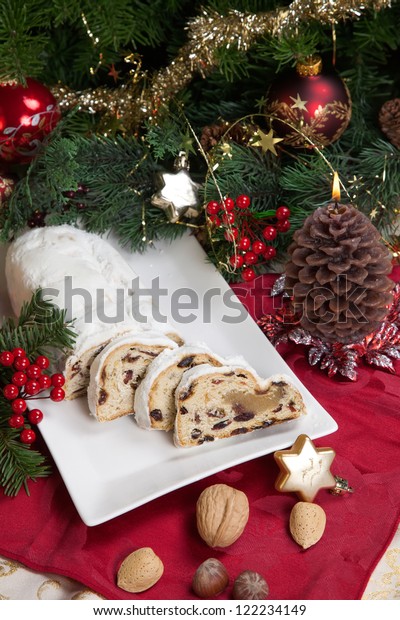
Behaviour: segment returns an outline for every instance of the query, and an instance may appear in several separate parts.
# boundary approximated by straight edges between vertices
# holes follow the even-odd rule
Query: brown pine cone
[[[206,152],[210,150],[219,143],[224,133],[226,132],[227,128],[224,124],[215,124],[213,125],[205,126],[202,131],[202,134],[200,138],[200,142],[203,148]]]
[[[302,315],[300,325],[312,334],[330,342],[355,343],[374,331],[385,317],[392,300],[393,282],[387,277],[392,268],[390,253],[383,244],[379,233],[368,218],[352,206],[331,204],[318,209],[306,219],[302,228],[295,232],[289,251],[291,259],[286,266],[286,290],[293,298],[294,309]]]
[[[237,143],[246,145],[257,130],[256,126],[252,124],[238,123],[232,125],[226,121],[222,121],[221,123],[205,126],[202,131],[200,142],[203,148],[206,152],[210,150],[218,144],[225,134],[226,139],[230,139]]]
[[[381,107],[379,114],[379,124],[382,131],[393,145],[400,149],[400,98],[396,98],[385,103]]]

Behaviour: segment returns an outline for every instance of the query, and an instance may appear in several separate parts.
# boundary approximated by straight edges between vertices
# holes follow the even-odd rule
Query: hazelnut
[[[234,583],[233,590],[233,599],[238,600],[265,600],[268,596],[269,592],[269,588],[267,583],[263,577],[259,573],[248,570],[244,570],[237,578]]]
[[[211,547],[227,547],[236,541],[242,533],[247,523],[249,516],[249,505],[247,497],[243,492],[224,484],[216,484],[206,488],[202,493],[197,500],[196,511],[197,525],[198,531],[203,540]]]
[[[321,538],[324,532],[326,523],[326,515],[324,511],[319,505],[309,502],[297,502],[292,509],[290,516],[289,528],[292,536],[296,543],[300,545],[303,549],[307,549],[317,543]]]
[[[229,582],[229,575],[224,565],[218,560],[210,557],[199,566],[193,578],[192,587],[196,595],[202,598],[211,598],[221,593],[227,586]]]
[[[117,577],[117,586],[128,592],[137,593],[145,591],[154,585],[162,576],[164,569],[163,563],[150,547],[145,547],[137,550],[128,555],[123,561],[119,569]]]

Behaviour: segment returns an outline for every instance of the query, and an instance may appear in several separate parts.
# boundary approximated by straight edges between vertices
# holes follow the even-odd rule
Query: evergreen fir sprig
[[[184,227],[170,224],[163,211],[151,205],[151,197],[155,191],[154,175],[158,167],[152,158],[149,150],[140,145],[136,139],[119,136],[114,138],[77,136],[67,138],[57,134],[39,157],[32,163],[27,176],[21,179],[11,197],[7,211],[0,212],[0,239],[4,241],[23,228],[36,210],[47,213],[46,223],[52,225],[81,223],[88,231],[103,233],[112,231],[118,236],[123,244],[127,244],[134,250],[143,251],[151,241],[161,238],[173,239],[184,233]],[[77,199],[68,198],[68,192],[77,190],[80,184],[87,188],[87,193]]]
[[[51,359],[65,353],[73,347],[76,336],[71,323],[65,320],[65,311],[42,299],[42,291],[37,290],[29,302],[23,305],[20,315],[17,320],[10,318],[4,320],[0,329],[0,350],[11,350],[16,347],[22,347],[30,359],[34,359],[38,355],[45,355]],[[33,450],[18,439],[20,431],[9,426],[8,421],[11,413],[10,402],[4,398],[1,390],[0,399],[0,484],[6,495],[16,495],[23,486],[29,496],[28,483],[40,477],[49,476],[51,470],[44,457],[40,452]],[[10,369],[2,366],[0,374],[0,380],[1,388],[10,381]]]
[[[57,354],[66,352],[72,348],[75,340],[75,335],[72,322],[66,320],[66,311],[43,299],[42,292],[39,288],[33,295],[30,301],[23,305],[18,319],[8,318],[3,321],[0,330],[0,350],[11,350],[16,347],[22,347],[29,356],[45,355],[51,359]]]
[[[9,427],[6,420],[0,418],[0,485],[3,489],[5,495],[12,496],[17,495],[23,486],[28,496],[29,494],[29,481],[33,482],[41,477],[48,477],[51,473],[51,468],[46,462],[46,458],[39,452],[21,443],[18,438],[19,432]]]
[[[235,197],[241,194],[248,194],[252,200],[252,209],[259,211],[271,209],[276,205],[280,191],[279,187],[280,161],[269,153],[263,155],[260,149],[253,147],[245,147],[230,141],[230,152],[226,153],[220,146],[216,148],[211,158],[210,164],[214,171],[214,176],[208,175],[205,180],[203,193],[205,202],[215,199],[219,201],[220,195]]]

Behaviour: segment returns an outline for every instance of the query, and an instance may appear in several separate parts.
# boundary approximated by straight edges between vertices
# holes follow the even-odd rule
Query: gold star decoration
[[[280,142],[284,139],[278,138],[274,138],[272,128],[267,135],[259,128],[255,135],[255,136],[260,138],[257,142],[253,142],[252,146],[262,147],[261,148],[264,154],[268,151],[272,153],[277,157],[277,152],[274,145]]]
[[[330,471],[330,467],[335,456],[335,451],[331,448],[316,448],[310,438],[306,435],[300,435],[296,440],[291,449],[287,450],[278,451],[274,453],[274,458],[278,465],[280,472],[275,484],[275,488],[279,491],[284,492],[296,492],[300,498],[304,501],[312,502],[320,489],[325,488],[329,488],[334,489],[336,485],[336,480]]]
[[[307,112],[308,112],[306,105],[308,103],[306,100],[302,100],[299,93],[297,93],[297,97],[295,98],[291,96],[290,97],[293,101],[294,102],[291,106],[292,109],[296,109],[303,110]]]
[[[226,156],[231,159],[233,155],[232,154],[232,148],[231,144],[225,142],[220,146],[222,153],[223,157],[227,157]]]

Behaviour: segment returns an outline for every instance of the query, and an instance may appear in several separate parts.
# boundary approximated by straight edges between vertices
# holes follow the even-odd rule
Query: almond
[[[145,591],[154,585],[162,576],[164,569],[163,563],[150,547],[145,547],[137,550],[128,555],[123,561],[119,569],[117,577],[117,586],[128,592],[137,593]]]
[[[297,502],[291,512],[289,525],[291,534],[296,543],[305,549],[307,549],[317,543],[321,538],[324,532],[326,523],[326,515],[324,511],[319,505],[309,502]]]

